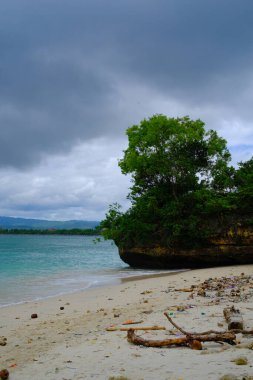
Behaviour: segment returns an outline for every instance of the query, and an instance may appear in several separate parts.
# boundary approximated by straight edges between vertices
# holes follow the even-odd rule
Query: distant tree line
[[[76,235],[95,236],[100,235],[101,231],[99,226],[93,229],[81,229],[77,228],[69,229],[18,229],[14,229],[0,228],[0,234],[11,235],[42,235]]]

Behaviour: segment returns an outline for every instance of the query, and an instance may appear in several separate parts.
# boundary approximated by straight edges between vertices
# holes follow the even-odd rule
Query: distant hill
[[[0,228],[7,229],[65,229],[71,229],[75,228],[84,229],[94,228],[99,225],[100,221],[84,221],[80,220],[58,221],[52,221],[36,219],[17,218],[11,217],[0,216]]]

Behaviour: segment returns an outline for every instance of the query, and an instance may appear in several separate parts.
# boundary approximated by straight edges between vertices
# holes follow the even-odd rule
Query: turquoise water
[[[117,247],[110,241],[102,241],[98,243],[94,243],[94,237],[86,236],[51,236],[29,235],[0,235],[0,307],[6,305],[36,300],[58,295],[70,293],[96,286],[102,286],[113,283],[119,283],[121,278],[153,273],[158,271],[144,270],[136,270],[129,267],[119,258]]]

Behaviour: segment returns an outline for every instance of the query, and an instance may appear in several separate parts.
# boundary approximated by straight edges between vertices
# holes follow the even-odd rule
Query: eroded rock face
[[[232,265],[253,264],[253,228],[251,227],[246,228],[238,227],[237,229],[229,230],[225,232],[222,236],[214,236],[209,239],[209,245],[207,247],[192,249],[186,249],[163,247],[158,245],[158,244],[152,247],[141,247],[127,248],[123,247],[119,248],[119,253],[122,260],[131,266],[135,267],[150,268],[165,268],[169,269],[190,268],[197,268]]]

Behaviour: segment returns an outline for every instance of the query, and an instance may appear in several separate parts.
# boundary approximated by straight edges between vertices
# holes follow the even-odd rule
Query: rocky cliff
[[[166,268],[170,269],[189,268],[195,268],[219,266],[242,264],[253,264],[253,227],[244,227],[238,226],[229,229],[220,235],[209,237],[207,246],[202,248],[184,249],[159,246],[158,244],[151,247],[139,247],[130,248],[120,247],[119,252],[121,259],[132,267],[153,268]]]

